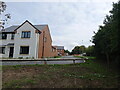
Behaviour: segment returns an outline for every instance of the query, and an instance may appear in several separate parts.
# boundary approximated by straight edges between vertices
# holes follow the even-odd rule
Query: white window
[[[29,31],[22,31],[21,39],[22,38],[30,38],[31,32]]]

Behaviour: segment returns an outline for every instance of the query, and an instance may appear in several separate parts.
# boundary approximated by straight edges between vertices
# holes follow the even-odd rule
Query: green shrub
[[[23,59],[23,57],[18,57],[18,59]]]
[[[54,56],[54,58],[60,58],[62,56]]]

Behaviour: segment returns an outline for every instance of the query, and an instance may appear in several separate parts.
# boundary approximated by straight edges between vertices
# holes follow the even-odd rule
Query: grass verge
[[[106,67],[101,65],[97,63],[93,60],[86,60],[86,63],[73,64],[57,65],[37,65],[39,64],[33,65],[20,65],[8,66],[4,66],[2,67],[3,71],[3,88],[118,88],[119,85],[118,80],[119,75],[116,72],[108,70]]]
[[[80,58],[84,58],[87,59],[85,58],[90,59],[96,59],[96,57],[88,56],[75,56],[74,57]]]

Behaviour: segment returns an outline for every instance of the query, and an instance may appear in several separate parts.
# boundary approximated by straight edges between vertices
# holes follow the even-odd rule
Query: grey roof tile
[[[15,25],[17,26],[11,26],[7,28],[3,29],[5,30],[0,31],[1,32],[15,32],[13,31],[19,27],[19,25]],[[34,25],[37,29],[41,31],[41,30],[46,26],[48,25]]]
[[[34,25],[38,30],[41,30],[46,26],[48,25]]]
[[[14,32],[14,30],[19,26],[11,26],[7,28],[6,27],[3,31],[2,29],[2,32]]]
[[[64,49],[64,46],[53,46],[56,47],[58,49]]]

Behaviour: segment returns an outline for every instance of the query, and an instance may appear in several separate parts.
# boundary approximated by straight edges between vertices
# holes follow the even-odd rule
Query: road
[[[40,64],[45,64],[45,62],[43,61],[2,61],[2,63],[0,63],[1,66],[1,64],[4,65],[27,65]],[[63,61],[62,59],[66,59],[66,58],[69,59],[69,58],[72,59],[70,58],[76,59],[72,56],[63,56],[62,58],[61,56],[61,60],[55,61],[46,61],[46,64],[73,64],[73,60],[67,60]],[[86,61],[82,60],[76,60],[75,63],[83,63]]]

